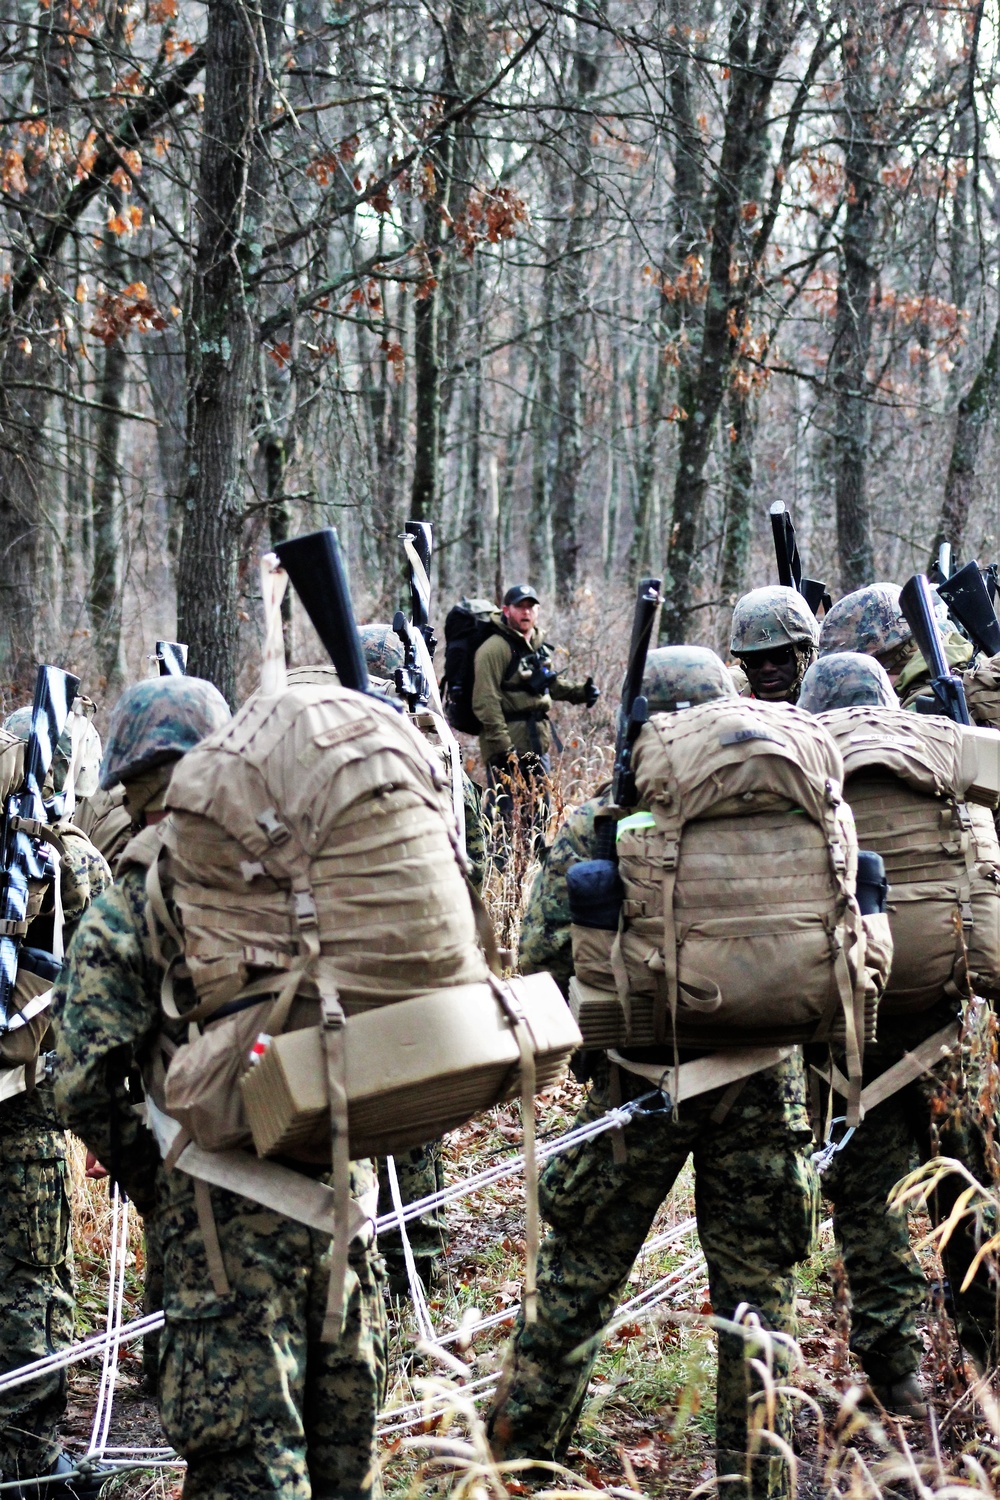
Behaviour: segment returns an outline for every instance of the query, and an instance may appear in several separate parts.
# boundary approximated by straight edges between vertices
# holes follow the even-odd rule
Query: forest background
[[[401,523],[410,516],[434,522],[438,616],[462,593],[494,596],[500,581],[529,577],[567,622],[624,605],[643,569],[665,574],[664,638],[725,645],[729,609],[744,588],[775,580],[765,512],[776,497],[791,505],[807,571],[841,591],[924,567],[941,537],[986,563],[997,548],[998,229],[997,5],[983,0],[440,0],[5,0],[0,37],[0,680],[8,700],[22,694],[40,656],[77,669],[104,700],[140,673],[157,634],[190,642],[190,670],[212,678],[234,702],[248,687],[262,627],[255,558],[282,537],[334,522],[346,546],[360,618],[386,618],[401,591]]]

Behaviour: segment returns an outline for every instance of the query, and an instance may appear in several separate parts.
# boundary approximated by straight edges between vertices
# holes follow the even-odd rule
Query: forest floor
[[[640,1255],[631,1276],[630,1296],[663,1283],[656,1306],[626,1315],[605,1341],[565,1472],[552,1478],[551,1489],[640,1495],[677,1500],[712,1482],[715,1343],[705,1270],[693,1224],[693,1180],[688,1169],[659,1213],[649,1242],[669,1234],[668,1244]],[[972,1391],[947,1319],[929,1306],[924,1331],[924,1383],[934,1393],[933,1418],[925,1423],[888,1418],[856,1407],[862,1380],[846,1348],[843,1280],[827,1223],[814,1256],[799,1269],[797,1293],[801,1361],[790,1382],[799,1393],[796,1429],[799,1495],[955,1495],[957,1489],[1000,1494],[1000,1443],[989,1399]],[[393,1424],[393,1409],[449,1391],[408,1429],[383,1436],[380,1445],[388,1500],[451,1491],[475,1500],[503,1491],[477,1477],[476,1438],[482,1438],[463,1386],[497,1374],[520,1298],[524,1248],[523,1183],[513,1177],[447,1208],[450,1236],[445,1275],[428,1303],[436,1337],[465,1327],[464,1347],[450,1346],[450,1357],[434,1357],[423,1348],[409,1301],[391,1305],[390,1390],[381,1426]],[[521,1140],[517,1108],[494,1110],[447,1138],[446,1179],[454,1182],[517,1152]],[[154,1402],[144,1387],[139,1346],[123,1347],[109,1443],[147,1447],[165,1444]],[[81,1336],[103,1326],[106,1283],[100,1244],[103,1185],[86,1184],[93,1211],[77,1225]],[[68,1448],[79,1452],[87,1446],[98,1388],[99,1363],[73,1366],[65,1431]],[[124,1500],[160,1500],[180,1494],[180,1473],[166,1468],[120,1474],[105,1491]],[[581,1091],[572,1082],[537,1104],[540,1136],[558,1136],[571,1122]],[[141,1312],[141,1240],[133,1229],[125,1321]],[[512,1495],[529,1492],[515,1470],[494,1475]],[[940,1267],[931,1251],[922,1250],[930,1286],[940,1285]],[[507,1321],[475,1333],[475,1320],[510,1310]],[[484,1413],[489,1392],[478,1389],[478,1413]],[[918,1241],[930,1226],[917,1219],[913,1231]]]

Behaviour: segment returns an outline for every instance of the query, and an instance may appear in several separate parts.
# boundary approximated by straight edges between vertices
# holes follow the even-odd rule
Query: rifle
[[[793,524],[784,502],[778,501],[772,504],[769,510],[780,584],[794,589],[802,595],[815,616],[821,607],[829,611],[833,602],[824,582],[803,577]]]
[[[391,627],[404,643],[404,665],[393,674],[397,691],[404,700],[410,713],[429,708],[434,717],[434,731],[449,760],[453,810],[460,838],[464,844],[466,830],[463,773],[461,750],[444,713],[439,687],[433,669],[432,656],[437,643],[429,621],[430,593],[429,568],[432,545],[432,528],[428,522],[408,521],[402,538],[409,566],[412,620],[408,623],[402,611],[396,611]]]
[[[614,805],[625,808],[631,807],[637,798],[632,768],[632,751],[639,731],[648,718],[648,702],[641,691],[650,641],[662,601],[660,593],[661,579],[645,578],[640,583],[635,607],[628,659],[618,716],[615,758],[612,785],[612,797]]]
[[[945,655],[938,625],[934,613],[929,584],[926,575],[917,574],[907,581],[900,594],[900,607],[921,653],[931,672],[931,687],[937,705],[926,711],[946,716],[957,723],[969,726],[971,722],[961,680],[952,674]]]
[[[988,657],[996,656],[1000,651],[1000,626],[985,582],[977,562],[973,560],[960,569],[938,587],[938,592],[947,605],[950,613],[964,629],[978,650]]]
[[[410,520],[405,523],[403,540],[409,566],[409,584],[411,600],[411,622],[423,635],[430,658],[434,656],[437,640],[429,621],[429,613],[431,588],[429,578],[433,536],[431,524],[426,522]]]
[[[37,673],[29,733],[24,752],[23,784],[7,799],[0,831],[0,1029],[10,1031],[27,1023],[27,1014],[12,1014],[20,947],[27,928],[29,881],[50,878],[52,866],[42,851],[48,830],[42,790],[59,739],[80,686],[80,680],[54,666],[41,665]]]
[[[363,693],[369,692],[369,679],[353,609],[343,558],[335,528],[327,528],[276,544],[273,550],[294,586],[320,640],[332,660],[343,687]]]
[[[594,859],[574,864],[567,873],[567,885],[572,921],[578,925],[606,930],[616,930],[623,893],[615,852],[617,823],[616,810],[630,808],[637,798],[632,761],[634,744],[642,726],[648,719],[648,702],[641,690],[649,647],[661,605],[660,578],[644,578],[639,586],[634,615],[628,660],[619,708],[612,790],[612,806],[599,821],[596,834]]]
[[[421,666],[419,649],[417,644],[419,627],[416,621],[408,622],[402,611],[396,611],[392,623],[393,632],[404,642],[404,665],[393,672],[397,691],[411,713],[428,704],[430,697],[430,681]]]
[[[162,640],[158,640],[155,644],[154,660],[158,663],[159,676],[182,676],[186,674],[186,668],[188,653],[188,648],[187,644]]]

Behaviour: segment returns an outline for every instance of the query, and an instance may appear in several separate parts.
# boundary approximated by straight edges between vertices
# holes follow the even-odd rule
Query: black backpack
[[[445,619],[444,634],[445,642],[444,675],[442,683],[445,714],[453,729],[468,734],[479,734],[482,727],[472,708],[475,654],[481,645],[494,634],[499,633],[499,627],[488,616],[495,607],[487,601],[464,599],[450,609]]]

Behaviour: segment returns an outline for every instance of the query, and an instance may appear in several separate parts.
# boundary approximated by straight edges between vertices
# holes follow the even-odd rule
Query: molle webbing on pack
[[[881,854],[889,883],[889,916],[895,955],[883,1003],[885,1015],[896,1016],[928,1010],[946,996],[966,996],[972,991],[990,1000],[1000,998],[1000,848],[991,811],[966,797],[992,797],[986,786],[970,785],[970,759],[965,741],[970,731],[946,719],[866,706],[828,712],[822,719],[840,747],[845,766],[846,792],[854,812],[860,844]]]
[[[642,812],[618,825],[617,847],[624,897],[620,927],[609,956],[618,1003],[625,1018],[624,1044],[727,1049],[844,1038],[857,1096],[865,1034],[872,1032],[874,992],[866,983],[864,929],[855,898],[857,846],[850,810],[841,798],[842,765],[836,747],[814,718],[789,706],[726,698],[672,714],[655,714],[638,736],[633,759]],[[600,978],[599,961],[590,953],[588,971],[592,982]]]

